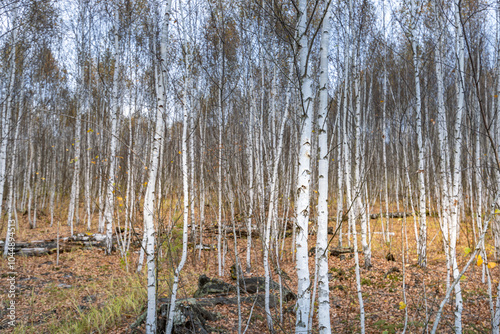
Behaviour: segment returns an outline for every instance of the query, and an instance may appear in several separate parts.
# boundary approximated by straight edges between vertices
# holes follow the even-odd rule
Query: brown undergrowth
[[[61,254],[57,265],[55,254],[38,257],[16,257],[16,328],[3,327],[2,331],[20,333],[131,333],[130,326],[144,310],[146,298],[146,275],[134,273],[138,252],[137,246],[130,253],[130,273],[117,252],[108,257],[99,249],[78,250]],[[391,231],[396,233],[387,244],[378,233],[372,234],[373,266],[370,270],[361,269],[362,292],[365,306],[367,333],[401,333],[405,325],[405,311],[408,315],[406,325],[407,333],[421,333],[432,326],[436,310],[446,291],[446,265],[439,226],[435,218],[429,219],[428,250],[428,267],[418,268],[412,218],[406,220],[406,237],[402,238],[404,219],[391,219]],[[354,258],[348,256],[344,259],[331,256],[329,262],[331,276],[330,287],[332,333],[359,333],[359,307],[356,289]],[[465,333],[490,333],[487,284],[482,283],[482,267],[474,264],[461,280],[464,302],[463,324]],[[187,264],[183,270],[179,290],[179,298],[193,297],[199,275],[203,273],[210,277],[218,277],[217,250],[203,250],[200,257],[190,246]],[[171,252],[162,251],[159,261],[158,297],[167,297],[173,270],[180,256],[179,239],[175,231],[164,245],[171,245]],[[29,229],[26,217],[20,214],[20,231],[16,236],[16,241],[25,241],[56,238],[57,226],[50,227],[48,215],[41,213],[37,229]],[[220,305],[209,309],[220,317],[209,325],[216,332],[237,333],[237,310],[235,306]],[[264,310],[257,306],[242,304],[243,330],[248,326],[247,333],[260,333],[267,332]],[[281,323],[279,305],[272,310],[276,332],[292,333],[295,321],[293,302],[283,304]],[[295,265],[289,236],[280,260],[283,281],[294,291],[296,286]],[[1,261],[0,295],[2,302],[0,309],[1,326],[5,326],[8,302],[7,264]],[[457,257],[461,268],[468,259],[463,250],[467,247],[473,248],[473,234],[469,223],[463,223]],[[252,276],[263,276],[260,239],[254,239]],[[453,333],[453,304],[447,304],[440,325],[440,333]],[[234,262],[233,238],[229,235],[223,280],[231,283],[229,268]],[[246,238],[238,238],[238,252],[241,263],[245,261]],[[371,232],[381,231],[381,220],[371,220]],[[498,266],[491,270],[493,286],[497,285],[499,277]],[[69,227],[60,223],[60,235],[69,236]],[[215,236],[206,234],[204,242],[215,245]],[[486,245],[489,258],[493,259],[492,248],[488,239]],[[310,258],[311,279],[314,274],[314,257]],[[395,262],[385,260],[388,252],[394,255]],[[403,279],[405,283],[406,304],[403,308]],[[86,232],[85,226],[77,225],[76,232]],[[273,279],[279,281],[274,262]],[[310,247],[314,246],[315,236],[310,237]],[[144,331],[143,325],[135,331],[139,333]],[[360,264],[365,260],[360,252]],[[403,267],[403,248],[406,255]],[[330,246],[336,246],[336,237]],[[313,327],[317,329],[315,316]]]

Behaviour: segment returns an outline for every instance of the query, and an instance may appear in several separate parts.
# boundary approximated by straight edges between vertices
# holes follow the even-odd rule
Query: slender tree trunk
[[[386,227],[385,232],[387,232],[385,236],[385,242],[390,242],[389,225],[389,208],[388,185],[387,166],[386,147],[387,137],[386,118],[387,96],[387,70],[386,66],[387,60],[387,47],[386,34],[385,11],[385,0],[382,1],[383,9],[383,22],[384,44],[384,56],[383,64],[384,62],[383,84],[382,107],[382,147],[384,179],[384,195],[385,203],[386,223]],[[381,217],[382,222],[385,220]]]
[[[118,91],[120,65],[119,56],[119,18],[118,9],[116,9],[115,17],[114,38],[114,54],[113,54],[115,61],[114,68],[113,81],[111,115],[110,149],[108,158],[109,164],[109,168],[106,189],[106,206],[104,212],[104,218],[106,229],[106,254],[110,255],[112,251],[113,220],[114,210],[115,171],[115,161],[117,146],[117,136],[119,100]]]
[[[450,267],[449,240],[450,213],[449,194],[449,158],[450,156],[448,148],[448,134],[447,121],[444,96],[443,56],[443,29],[442,20],[439,16],[437,20],[439,30],[437,33],[439,37],[438,43],[435,54],[435,62],[437,82],[438,112],[438,132],[439,150],[441,158],[439,160],[440,178],[440,182],[442,202],[441,218],[442,222],[442,230],[444,242],[444,248],[447,261],[448,272]],[[449,274],[447,274],[447,287],[450,287]]]
[[[419,206],[419,235],[417,247],[418,259],[419,266],[426,267],[427,261],[426,253],[427,241],[426,208],[425,166],[425,150],[423,140],[423,135],[422,122],[423,124],[422,114],[420,84],[420,65],[418,45],[417,26],[417,0],[412,0],[411,4],[412,18],[412,37],[411,44],[412,42],[413,59],[415,78],[416,120],[417,143],[418,153],[418,168],[417,172],[418,176]]]
[[[14,176],[16,168],[17,154],[17,140],[19,132],[20,119],[18,119],[16,123],[16,128],[13,140],[12,159],[9,173],[0,175],[2,189],[0,195],[0,212],[1,212],[3,193],[3,180],[6,175],[8,183],[8,188],[9,190],[7,199],[8,203],[7,212],[7,226],[5,243],[4,244],[3,257],[6,258],[8,254],[10,243],[11,243],[10,238],[13,233],[15,226],[12,226],[12,215],[15,210],[14,201]],[[3,118],[2,141],[2,145],[10,139],[8,135],[9,127],[8,116],[7,112],[10,110],[9,100],[7,107],[5,110],[6,117]],[[13,86],[12,88],[13,74],[11,72],[11,84],[8,98],[12,105]],[[14,47],[12,56],[14,60],[17,47]],[[22,105],[24,98],[24,92],[21,96],[20,104]],[[16,33],[14,29],[13,35],[16,42]],[[15,67],[11,67],[12,72],[15,72]],[[5,166],[3,166],[4,170]]]
[[[2,117],[1,139],[0,148],[0,217],[2,216],[2,212],[4,191],[4,185],[6,178],[7,145],[9,140],[10,122],[11,115],[14,115],[14,86],[16,77],[16,73],[17,39],[17,29],[13,28],[12,31],[12,43],[13,47],[10,55],[9,62],[10,74],[7,100]],[[13,27],[16,27],[17,21],[17,9],[14,9],[13,17],[11,22]],[[7,250],[8,243],[6,239],[5,246]],[[9,235],[9,228],[7,228],[7,238]],[[8,252],[3,252],[5,258]],[[29,211],[27,215],[31,215]]]
[[[191,58],[190,60],[189,46],[186,45],[184,55],[185,76],[184,81],[184,90],[182,102],[183,108],[183,121],[182,144],[182,171],[183,193],[183,222],[182,245],[182,253],[180,261],[174,272],[174,276],[170,303],[169,316],[167,322],[166,334],[170,334],[172,330],[176,299],[180,275],[180,273],[185,264],[187,256],[188,232],[190,199],[189,188],[189,168],[190,158],[188,154],[188,130],[190,126],[190,114],[189,99],[190,77],[191,74],[189,70]],[[183,28],[184,41],[187,42],[185,25]],[[191,151],[194,149],[191,146]]]
[[[361,124],[361,101],[360,78],[361,74],[356,74],[355,83],[355,96],[356,100],[355,121],[355,149],[354,153],[355,159],[354,178],[355,196],[355,211],[356,221],[360,220],[361,234],[361,241],[364,257],[364,267],[368,270],[371,266],[371,251],[368,242],[367,226],[368,224],[365,213],[366,208],[363,202],[363,183],[361,179],[362,157],[362,149]]]
[[[253,143],[254,123],[254,118],[253,97],[253,80],[251,75],[250,79],[249,90],[250,107],[249,105],[250,114],[249,127],[248,131],[247,144],[247,150],[246,152],[248,161],[249,195],[247,213],[247,232],[246,269],[247,273],[250,273],[251,269],[251,257],[252,235],[252,219],[254,208],[254,151]]]
[[[89,128],[86,135],[87,142],[85,174],[85,198],[86,206],[87,226],[87,230],[90,231],[91,227],[91,222],[92,218],[91,211],[91,193],[90,195],[92,182],[91,175],[91,153],[90,155],[91,147],[91,140],[90,136],[91,132]],[[87,107],[86,109],[87,112],[89,119],[90,117]],[[91,124],[90,120],[88,123]]]
[[[144,226],[147,242],[146,246],[147,260],[147,282],[148,304],[146,322],[146,334],[156,334],[157,325],[156,306],[156,292],[155,237],[155,227],[154,223],[155,203],[156,197],[155,190],[157,181],[161,141],[164,136],[163,114],[166,109],[166,89],[163,74],[166,69],[168,28],[170,16],[171,0],[167,0],[165,4],[161,25],[160,43],[160,61],[158,73],[159,73],[157,93],[158,109],[157,107],[155,130],[151,150],[149,165],[149,174],[144,201]],[[174,302],[171,306],[170,314],[174,312],[175,306],[175,296],[173,289],[172,298]],[[172,321],[169,321],[167,325],[171,331]],[[184,233],[186,230],[187,224],[185,220],[184,227]],[[185,232],[182,239],[187,238],[187,234]],[[167,334],[171,333],[167,327]]]
[[[316,248],[317,253],[318,287],[318,325],[320,334],[326,334],[331,333],[329,292],[328,277],[328,261],[329,253],[327,248],[328,244],[328,219],[329,215],[328,204],[329,170],[328,129],[328,124],[326,120],[328,109],[328,60],[330,33],[330,12],[327,4],[325,9],[326,15],[323,21],[320,54],[320,96],[318,118],[319,126],[318,143],[319,156],[318,169],[318,203],[317,207],[318,217],[317,245]]]
[[[461,150],[462,138],[461,129],[462,117],[465,106],[465,65],[463,28],[460,16],[460,0],[455,0],[454,4],[456,31],[456,55],[458,63],[457,66],[458,73],[456,81],[457,89],[457,113],[454,126],[453,139],[453,153],[454,157],[452,170],[453,178],[450,205],[451,218],[450,235],[450,251],[452,262],[453,277],[455,281],[460,273],[459,270],[456,255],[457,236],[459,227],[459,208],[461,196],[460,192],[461,174]],[[455,325],[454,329],[456,333],[462,333],[462,321],[461,319],[463,307],[460,282],[455,285]]]
[[[218,96],[219,110],[218,121],[219,121],[218,144],[218,219],[217,251],[218,259],[218,272],[219,276],[223,276],[223,263],[222,236],[223,229],[222,214],[222,160],[223,146],[222,141],[223,119],[223,96],[222,84],[224,80],[222,76],[224,72],[222,69],[222,73],[220,77],[219,87],[220,87]],[[223,58],[223,54],[221,54],[222,63],[224,63]]]
[[[337,150],[337,164],[338,186],[337,209],[336,229],[338,229],[338,246],[341,247],[343,246],[343,210],[344,190],[343,192],[344,182],[345,168],[343,158],[343,147]],[[339,121],[337,128],[337,141],[341,147],[343,143],[343,121]],[[341,112],[340,105],[341,107],[340,98],[342,97],[342,93],[339,94],[338,108],[337,112],[339,116],[339,119],[345,117],[345,112],[343,117],[341,114]],[[345,89],[342,89],[344,95],[346,94]],[[348,80],[345,77],[344,80]]]
[[[310,176],[312,133],[313,101],[312,84],[311,74],[308,71],[308,59],[309,43],[306,32],[307,26],[307,0],[300,0],[298,4],[299,13],[298,32],[298,36],[300,36],[298,48],[299,56],[299,75],[301,82],[302,106],[302,115],[301,119],[302,129],[300,137],[299,148],[297,179],[296,217],[297,221],[298,233],[296,239],[296,256],[298,283],[296,321],[296,333],[307,333],[309,330],[308,322],[310,309],[310,283],[308,257],[308,228],[310,212],[309,204],[310,198]]]
[[[200,133],[200,168],[199,172],[200,178],[200,184],[199,191],[200,199],[199,203],[200,207],[200,216],[199,239],[199,245],[200,245],[198,258],[201,259],[201,254],[203,247],[203,228],[205,220],[205,175],[204,171],[205,151],[205,144],[206,122],[206,114],[204,113],[199,117],[203,117],[200,123],[199,129]]]

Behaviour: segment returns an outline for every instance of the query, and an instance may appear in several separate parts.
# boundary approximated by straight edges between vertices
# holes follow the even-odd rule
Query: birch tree
[[[445,33],[443,28],[441,15],[437,17],[438,27],[438,43],[435,52],[435,67],[437,82],[438,116],[438,132],[439,150],[441,158],[439,163],[441,195],[441,227],[443,235],[443,239],[445,254],[447,258],[447,267],[449,272],[450,266],[449,247],[449,233],[450,219],[449,192],[450,176],[448,140],[448,127],[445,105],[443,63],[443,36]],[[447,286],[449,286],[449,273],[447,275]],[[438,2],[436,6],[442,6],[442,2]]]
[[[422,126],[423,121],[422,116],[422,109],[420,79],[420,70],[419,47],[419,34],[417,30],[418,26],[419,18],[417,15],[417,9],[420,5],[418,0],[411,0],[411,42],[413,57],[415,88],[415,107],[418,159],[418,168],[417,172],[418,176],[419,208],[419,212],[418,216],[419,222],[419,230],[417,246],[418,262],[421,267],[426,267],[427,263],[426,246],[427,248],[426,202],[425,173],[425,151],[423,139]]]
[[[455,0],[454,5],[456,37],[456,47],[457,71],[456,81],[457,93],[457,109],[453,132],[453,153],[452,180],[450,204],[450,254],[452,262],[453,278],[455,281],[460,273],[456,257],[456,252],[457,238],[459,227],[459,207],[461,198],[460,194],[461,180],[461,154],[462,134],[461,129],[462,117],[465,107],[465,58],[463,28],[461,18],[461,0]],[[462,332],[462,318],[463,303],[460,282],[458,281],[454,288],[455,292],[455,322],[454,329],[457,334]]]
[[[163,114],[165,113],[167,101],[164,73],[166,73],[167,48],[168,32],[171,4],[171,0],[167,0],[162,9],[160,35],[160,59],[159,70],[155,72],[160,74],[157,80],[157,104],[154,135],[151,150],[149,165],[149,172],[144,202],[144,207],[143,214],[146,244],[147,264],[147,292],[148,298],[146,322],[146,333],[151,334],[156,333],[157,327],[156,302],[156,287],[155,242],[156,234],[154,221],[155,213],[155,202],[156,198],[155,189],[157,180],[161,142],[164,135]],[[172,293],[174,303],[171,309],[172,313],[175,306],[175,297]]]
[[[310,199],[310,175],[312,132],[313,102],[312,81],[311,74],[308,70],[308,61],[309,43],[307,35],[307,0],[299,0],[298,5],[299,19],[297,27],[299,39],[298,42],[298,50],[300,89],[302,97],[302,106],[300,119],[302,124],[300,137],[297,176],[297,181],[296,216],[298,231],[296,242],[296,267],[298,279],[297,307],[296,316],[296,333],[305,333],[309,331],[308,323],[310,308],[310,285],[308,255],[308,229],[310,213],[309,203]]]
[[[184,22],[182,30],[184,41],[184,88],[182,101],[183,119],[182,142],[182,171],[183,193],[183,221],[182,244],[182,253],[180,261],[174,272],[174,278],[173,282],[169,313],[167,324],[166,334],[170,334],[173,328],[175,305],[180,273],[185,264],[187,256],[188,228],[190,208],[189,182],[188,165],[189,161],[188,148],[188,133],[190,113],[189,107],[190,83],[191,49],[187,36],[186,28],[186,23]],[[180,13],[182,17],[183,11],[179,2]]]
[[[114,16],[113,40],[114,44],[113,56],[114,60],[113,85],[111,98],[111,123],[110,140],[108,176],[106,186],[106,203],[104,211],[104,218],[106,230],[106,254],[110,255],[112,251],[113,222],[114,208],[115,176],[117,141],[118,114],[119,108],[119,98],[118,91],[120,66],[119,51],[119,27],[120,21],[118,9],[116,5]]]
[[[9,59],[9,81],[7,94],[7,102],[2,113],[1,142],[0,145],[0,218],[3,205],[4,184],[6,179],[6,163],[7,143],[9,139],[10,118],[13,113],[14,87],[16,76],[16,69],[17,39],[17,31],[16,27],[17,23],[17,9],[15,8],[12,15],[11,22],[12,30],[11,34],[12,42],[12,47]],[[9,217],[6,232],[6,236],[3,253],[3,257],[6,258],[8,254],[11,233],[11,220],[10,216],[11,210],[11,205],[9,202]],[[13,161],[11,165],[15,165]],[[14,150],[14,156],[16,153]]]
[[[331,333],[329,292],[328,277],[328,261],[329,253],[327,248],[328,244],[328,202],[329,172],[328,125],[327,121],[328,107],[328,85],[329,81],[328,70],[328,59],[330,40],[330,12],[328,3],[324,7],[325,15],[323,19],[321,40],[320,57],[320,82],[318,122],[319,122],[318,147],[319,152],[318,173],[318,204],[317,208],[318,216],[317,247],[318,287],[318,321],[319,333],[324,334]]]

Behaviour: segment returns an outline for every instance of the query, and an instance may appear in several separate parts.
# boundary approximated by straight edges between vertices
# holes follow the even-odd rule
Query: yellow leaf
[[[488,268],[491,269],[495,268],[497,264],[498,263],[493,262],[489,262],[488,264]]]
[[[88,133],[93,132],[93,129],[89,128],[87,132]]]
[[[405,303],[401,301],[399,304],[399,308],[400,310],[404,310],[406,308],[406,304]]]
[[[465,247],[464,250],[465,255],[468,255],[471,251],[472,250],[468,247]]]
[[[478,266],[482,265],[484,261],[483,260],[481,256],[482,255],[478,255],[477,260],[477,266]]]
[[[182,154],[182,152],[180,151],[177,152],[180,154]]]

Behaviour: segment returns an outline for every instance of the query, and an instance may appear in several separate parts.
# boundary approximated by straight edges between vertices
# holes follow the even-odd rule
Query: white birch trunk
[[[343,149],[341,147],[337,151],[337,163],[338,187],[337,210],[337,214],[336,227],[338,230],[338,246],[341,247],[343,246],[343,198],[344,190],[343,192],[345,168],[344,163],[342,158],[343,154]],[[343,142],[343,124],[340,120],[337,126],[337,136],[340,146],[342,146]],[[340,115],[341,111],[340,106],[341,105],[340,100],[343,94],[339,94],[338,111],[339,119],[345,117]],[[344,91],[345,95],[345,89],[341,89]]]
[[[85,200],[86,204],[87,226],[87,230],[90,231],[91,227],[91,193],[90,195],[92,182],[91,173],[91,140],[90,136],[92,132],[88,129],[86,134],[87,144],[86,156],[85,181]],[[84,109],[84,113],[88,115],[89,119],[90,119],[90,113],[89,108],[90,100],[89,102],[90,97],[89,93],[92,87],[88,87],[86,92],[84,96],[85,102]],[[90,120],[89,120],[88,124],[91,124]],[[90,86],[90,80],[88,85]]]
[[[20,120],[17,120],[15,134],[13,139],[12,160],[9,173],[6,176],[5,172],[0,176],[2,180],[1,182],[0,207],[0,217],[1,215],[1,211],[3,195],[3,183],[4,178],[7,178],[8,182],[9,191],[7,199],[8,203],[7,212],[7,226],[5,243],[4,244],[3,257],[6,258],[8,254],[10,241],[11,233],[14,228],[12,225],[12,215],[15,210],[14,203],[14,176],[16,168],[17,146],[17,139],[19,131]],[[8,102],[5,111],[3,120],[2,137],[2,147],[4,142],[7,142],[9,138],[8,133],[9,128],[8,113],[12,104],[13,86],[15,66],[16,65],[11,62],[11,66],[14,65],[11,69],[11,80],[9,90]],[[15,58],[17,48],[15,45],[14,47],[11,61]],[[23,93],[20,101],[22,106],[24,94]],[[15,42],[16,31],[14,29],[13,33]],[[3,166],[3,171],[5,171],[5,166]]]
[[[278,200],[278,176],[279,164],[283,147],[283,141],[286,122],[288,118],[288,94],[287,97],[287,102],[285,106],[284,114],[280,126],[280,131],[278,139],[278,146],[277,146],[273,164],[273,171],[270,186],[270,195],[267,222],[265,228],[264,251],[265,286],[265,308],[268,327],[270,332],[274,332],[273,324],[271,314],[269,298],[270,298],[270,280],[269,259],[269,255],[271,243],[271,231],[276,228]]]
[[[311,159],[313,103],[312,82],[307,63],[308,59],[309,42],[306,34],[307,16],[307,0],[300,0],[298,4],[299,14],[298,31],[299,41],[298,45],[299,59],[299,75],[301,82],[302,106],[302,115],[301,119],[302,129],[300,137],[297,178],[297,184],[296,215],[298,231],[296,239],[296,256],[298,283],[296,320],[296,333],[307,333],[309,329],[308,323],[310,308],[310,283],[308,257],[308,229],[310,210],[309,206],[310,198],[310,165]]]
[[[348,132],[347,123],[349,115],[349,108],[350,76],[350,28],[349,26],[345,37],[344,54],[344,87],[343,108],[342,131],[342,150],[343,154],[342,159],[344,163],[343,169],[344,173],[343,177],[346,191],[346,208],[348,215],[347,240],[350,247],[351,243],[352,211],[351,208],[352,204],[350,190],[351,192],[351,177],[350,150],[348,144]],[[352,7],[352,0],[349,1],[349,11]],[[349,21],[350,19],[350,13],[349,15]]]
[[[461,129],[462,117],[465,106],[465,68],[464,45],[464,38],[460,15],[460,0],[455,0],[454,2],[456,33],[456,41],[457,73],[456,83],[457,85],[457,114],[454,126],[453,139],[453,150],[454,158],[452,171],[453,175],[452,187],[450,203],[451,216],[450,227],[450,251],[452,263],[453,279],[456,280],[460,272],[459,271],[456,255],[457,234],[459,227],[459,208],[461,197],[460,193],[461,173],[461,146],[462,140]],[[454,327],[455,333],[462,333],[462,323],[461,319],[463,307],[460,282],[455,285],[455,323]]]
[[[449,235],[450,217],[449,194],[449,182],[448,180],[450,167],[449,162],[448,137],[447,121],[444,97],[443,54],[443,36],[441,18],[438,18],[438,32],[439,39],[435,54],[435,62],[437,82],[438,114],[438,118],[437,122],[438,126],[438,132],[439,150],[441,159],[439,159],[440,181],[442,203],[441,216],[442,224],[441,224],[444,242],[444,249],[447,260],[448,271],[451,265],[449,249]],[[447,287],[450,287],[449,274],[447,274]]]
[[[202,114],[203,118],[199,127],[200,135],[200,168],[199,172],[200,178],[200,186],[199,190],[200,198],[200,208],[199,213],[200,211],[199,244],[200,245],[198,257],[200,260],[203,247],[203,228],[205,220],[205,175],[204,171],[205,149],[206,118],[206,114]]]
[[[218,140],[218,217],[218,223],[217,245],[218,267],[218,272],[219,276],[223,276],[223,265],[222,240],[222,224],[223,226],[222,217],[222,152],[223,148],[222,145],[223,111],[222,85],[223,79],[221,74],[219,85],[220,87],[218,96],[219,108],[219,112],[218,119],[219,123]],[[223,61],[223,55],[221,55],[222,63]]]
[[[330,33],[330,11],[327,5],[325,9],[326,14],[323,20],[320,53],[320,96],[318,118],[319,131],[318,138],[319,161],[318,162],[318,203],[317,207],[318,217],[317,244],[316,248],[317,252],[318,300],[318,325],[320,334],[326,334],[331,333],[329,293],[328,276],[328,261],[329,253],[327,248],[328,244],[328,219],[329,215],[328,204],[329,173],[328,124],[326,120],[328,109],[328,60]]]
[[[160,63],[158,72],[160,76],[157,80],[158,84],[157,95],[158,106],[156,114],[155,130],[151,150],[149,165],[149,176],[144,201],[144,224],[146,244],[147,264],[147,285],[148,303],[146,321],[146,334],[156,334],[157,323],[156,308],[156,277],[155,254],[155,238],[156,234],[154,222],[155,204],[156,196],[155,191],[157,180],[161,142],[164,135],[163,114],[166,110],[166,94],[165,81],[162,77],[166,66],[166,46],[168,35],[168,27],[171,4],[171,0],[166,0],[160,37]],[[172,296],[175,300],[175,296]]]
[[[386,119],[387,93],[387,70],[386,66],[387,60],[387,45],[386,34],[385,11],[385,0],[382,1],[383,9],[383,22],[384,44],[384,62],[383,85],[382,108],[382,149],[383,159],[384,181],[384,194],[385,204],[386,222],[386,226],[385,230],[386,234],[384,237],[386,242],[390,242],[389,225],[389,209],[388,186],[387,166],[386,147],[387,136]],[[384,219],[383,215],[381,216],[382,224],[383,229]]]
[[[113,58],[115,59],[113,79],[113,86],[111,99],[112,103],[111,110],[110,148],[108,158],[109,164],[108,177],[106,187],[106,201],[104,213],[104,218],[106,230],[106,254],[110,255],[112,251],[113,220],[114,210],[115,169],[115,161],[117,142],[118,108],[119,110],[118,79],[120,65],[119,56],[119,18],[118,9],[116,9],[115,17],[114,36],[114,45]]]
[[[70,202],[68,212],[68,218],[67,223],[70,227],[72,236],[74,233],[74,221],[76,215],[76,224],[78,224],[79,198],[80,186],[80,172],[81,140],[81,120],[83,111],[87,108],[87,98],[84,81],[85,75],[85,69],[83,55],[84,44],[83,39],[83,19],[81,19],[84,15],[85,8],[82,2],[79,6],[81,25],[78,27],[82,30],[81,35],[81,40],[79,40],[79,44],[81,54],[78,55],[78,76],[77,80],[78,84],[78,101],[76,111],[75,134],[73,146],[74,146],[74,155],[69,163],[74,165],[74,170],[70,198]]]
[[[166,334],[170,334],[172,330],[176,299],[180,275],[180,273],[184,266],[186,261],[187,255],[188,233],[190,197],[189,192],[189,160],[190,158],[188,154],[188,130],[190,126],[189,118],[190,118],[189,102],[190,74],[189,70],[190,62],[190,57],[189,50],[185,50],[184,57],[185,74],[184,83],[183,102],[183,121],[182,144],[182,171],[183,193],[183,222],[182,245],[182,253],[180,261],[174,272],[174,276],[170,303],[169,314],[167,324]],[[184,26],[183,32],[184,38],[184,42],[188,42]],[[191,146],[191,151],[194,149]]]
[[[246,262],[246,270],[248,274],[251,270],[251,257],[252,235],[252,219],[254,207],[254,160],[253,153],[254,149],[253,144],[254,120],[253,97],[253,82],[252,77],[250,77],[249,92],[250,103],[249,110],[250,114],[249,127],[247,141],[247,158],[248,162],[249,194],[247,214],[247,239]]]
[[[422,116],[420,78],[420,62],[418,53],[417,18],[417,0],[412,0],[411,4],[412,20],[412,42],[413,59],[415,79],[415,91],[416,105],[415,109],[416,117],[417,146],[418,150],[418,171],[417,169],[418,179],[419,205],[419,234],[417,246],[418,262],[419,266],[426,267],[427,261],[426,253],[427,239],[426,212],[426,198],[425,175],[425,150],[423,141]]]
[[[360,74],[358,73],[355,79],[355,96],[356,100],[355,121],[355,152],[354,185],[356,193],[355,194],[355,211],[356,221],[360,220],[361,234],[361,241],[364,257],[364,267],[368,270],[371,266],[371,251],[368,242],[367,226],[368,224],[365,213],[366,208],[363,202],[363,183],[361,179],[362,157],[361,117],[361,101],[360,78]]]
[[[496,143],[497,153],[500,148],[500,0],[497,0],[496,18],[497,20],[496,28],[497,64],[496,70],[497,84],[496,91],[494,95],[496,95],[496,127]],[[497,233],[494,233],[495,245],[495,256],[497,260],[500,255],[500,216],[497,216],[493,225],[493,229]],[[497,190],[500,185],[500,166],[496,170]],[[496,204],[500,206],[500,202]]]
[[[12,29],[12,42],[13,48],[11,52],[9,61],[10,73],[7,101],[2,117],[1,139],[0,148],[0,218],[2,213],[4,189],[4,185],[6,178],[7,145],[9,140],[10,122],[10,116],[13,115],[14,107],[13,105],[15,77],[17,48],[17,29],[15,29],[17,22],[17,9],[14,9],[13,17],[11,22],[14,29]],[[9,228],[7,228],[7,239],[9,236]],[[5,248],[7,250],[8,243],[6,239]],[[8,252],[4,252],[4,258]],[[31,215],[29,211],[27,215]]]

